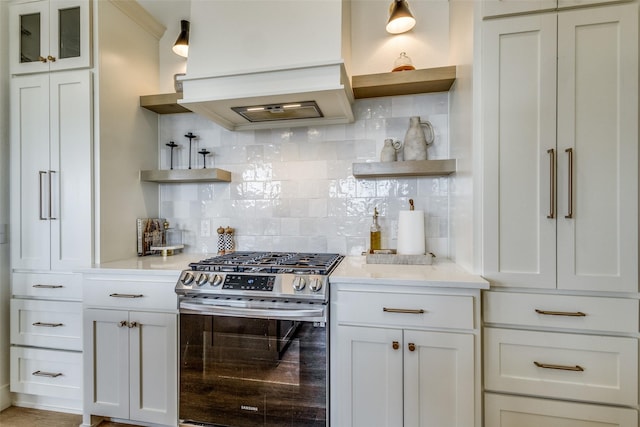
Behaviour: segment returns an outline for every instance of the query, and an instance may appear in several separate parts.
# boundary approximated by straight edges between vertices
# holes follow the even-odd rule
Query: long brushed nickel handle
[[[57,289],[65,287],[62,285],[54,285],[40,284],[36,284],[31,286],[34,288],[40,288],[53,289]]]
[[[550,209],[549,214],[547,218],[551,219],[555,218],[555,198],[556,176],[555,169],[556,171],[555,160],[555,149],[550,149],[546,151],[549,155],[550,167],[550,203],[549,201]]]
[[[568,155],[568,168],[569,166],[568,173],[568,212],[565,218],[571,219],[573,216],[573,149],[568,147],[565,151]]]
[[[421,309],[411,309],[393,308],[383,307],[383,311],[385,312],[394,313],[417,314],[421,314],[425,313],[425,310]]]
[[[39,370],[32,373],[33,376],[47,377],[54,378],[64,375],[61,373],[56,373],[41,371]]]
[[[42,176],[47,174],[47,171],[39,171],[39,219],[42,220],[48,220],[47,216],[43,216],[43,193]]]
[[[141,294],[126,294],[114,293],[109,295],[110,297],[119,298],[141,298],[145,295]]]
[[[535,309],[535,312],[539,314],[545,315],[560,316],[580,317],[584,317],[587,315],[583,312],[578,311],[576,312],[571,312],[553,311],[549,311],[545,310]]]
[[[63,323],[52,323],[40,322],[36,322],[31,325],[38,327],[58,327],[63,326]]]
[[[570,371],[581,372],[585,370],[584,368],[578,365],[572,366],[551,364],[541,363],[534,361],[534,365],[540,368],[549,369],[561,370]]]
[[[50,170],[49,171],[49,219],[52,220],[57,220],[58,218],[52,216],[52,210],[53,212],[52,203],[53,205],[52,197],[53,193],[52,192],[52,182],[53,174],[57,173],[56,171]]]

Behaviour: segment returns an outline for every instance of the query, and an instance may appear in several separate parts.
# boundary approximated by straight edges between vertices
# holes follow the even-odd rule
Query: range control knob
[[[204,285],[208,282],[209,278],[207,274],[205,273],[199,273],[196,279],[196,283],[198,286],[202,286]]]
[[[295,276],[293,280],[292,286],[295,291],[300,291],[304,289],[306,284],[306,281],[304,277],[300,276]]]
[[[186,272],[183,272],[181,277],[180,280],[181,281],[183,285],[187,286],[191,284],[194,280],[195,278],[193,274],[189,271],[184,271]]]
[[[216,274],[214,275],[213,275],[210,281],[213,286],[218,286],[222,283],[223,279],[222,275]]]
[[[310,280],[310,288],[313,292],[317,292],[321,290],[322,288],[322,281],[320,278],[316,277],[315,277]]]

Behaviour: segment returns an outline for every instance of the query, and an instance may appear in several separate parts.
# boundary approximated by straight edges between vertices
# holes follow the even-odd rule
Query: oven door
[[[313,313],[304,308],[297,310],[271,308],[267,309],[180,303],[180,420],[186,424],[242,427],[265,426],[284,426],[295,427],[327,425],[327,373],[328,365],[326,320],[326,305],[312,307]]]

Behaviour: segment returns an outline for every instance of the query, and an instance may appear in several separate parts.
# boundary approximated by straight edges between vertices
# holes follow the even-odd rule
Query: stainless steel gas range
[[[328,377],[327,338],[328,292],[328,276],[344,257],[339,254],[263,252],[236,252],[206,259],[189,265],[189,269],[182,272],[175,289],[179,297],[180,315],[180,420],[184,425],[252,427],[256,426],[327,427]]]

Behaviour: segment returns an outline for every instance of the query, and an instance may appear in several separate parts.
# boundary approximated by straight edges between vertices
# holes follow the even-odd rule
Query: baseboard
[[[41,396],[18,393],[13,393],[12,404],[15,406],[52,411],[74,414],[82,414],[82,402],[75,400]]]
[[[0,386],[0,411],[5,409],[11,406],[11,394],[9,390],[9,384],[5,384],[7,385]]]

